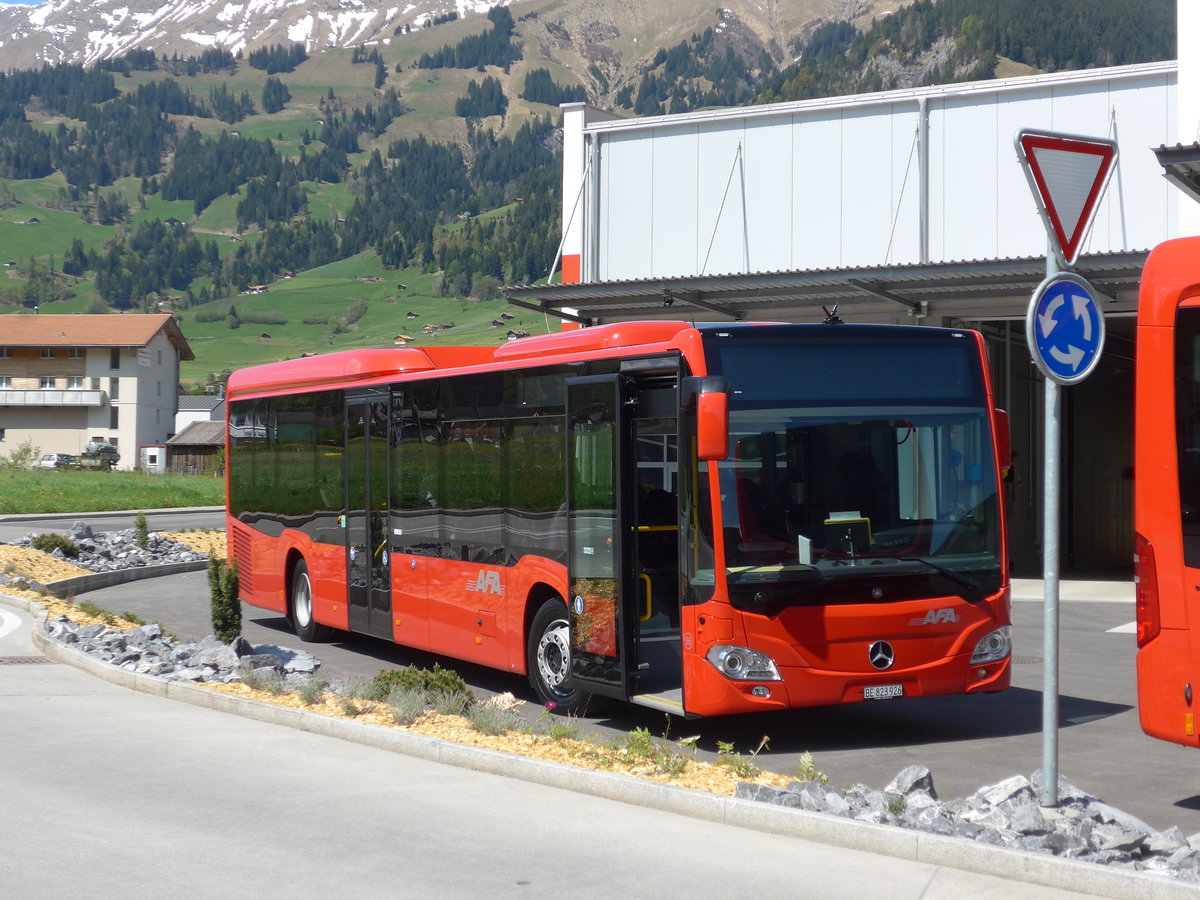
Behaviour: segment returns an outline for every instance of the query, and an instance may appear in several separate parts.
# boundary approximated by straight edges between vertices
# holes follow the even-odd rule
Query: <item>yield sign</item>
[[[1016,136],[1017,151],[1048,233],[1056,242],[1067,265],[1073,264],[1078,256],[1117,158],[1117,142],[1108,139],[1084,137],[1022,129]]]

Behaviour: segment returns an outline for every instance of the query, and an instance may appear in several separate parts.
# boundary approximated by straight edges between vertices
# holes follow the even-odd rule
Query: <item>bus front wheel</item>
[[[296,563],[293,571],[289,601],[289,618],[294,631],[304,642],[321,642],[330,640],[336,632],[332,628],[316,623],[313,618],[312,603],[312,589],[306,563],[301,560]]]
[[[530,628],[527,652],[527,667],[531,684],[539,697],[549,707],[551,703],[556,713],[583,715],[591,702],[590,694],[570,686],[570,645],[566,606],[560,599],[556,598],[543,604],[535,615]]]

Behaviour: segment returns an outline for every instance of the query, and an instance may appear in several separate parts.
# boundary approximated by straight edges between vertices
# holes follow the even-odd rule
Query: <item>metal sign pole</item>
[[[1061,388],[1084,380],[1098,364],[1104,344],[1104,317],[1095,291],[1087,281],[1069,270],[1079,255],[1118,154],[1116,141],[1023,129],[1016,133],[1014,144],[1047,232],[1046,279],[1033,294],[1026,320],[1026,336],[1033,360],[1045,377],[1043,511],[1044,651],[1042,805],[1055,806],[1058,802],[1060,488],[1061,484]]]
[[[1043,753],[1041,801],[1043,806],[1057,806],[1059,693],[1058,677],[1059,623],[1059,549],[1061,386],[1049,378],[1045,378],[1044,419],[1045,440],[1043,493],[1044,501],[1043,568],[1044,592],[1043,650],[1044,668],[1043,699]]]

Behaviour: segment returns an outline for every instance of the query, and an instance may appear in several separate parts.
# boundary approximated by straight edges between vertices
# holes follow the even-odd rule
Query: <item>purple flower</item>
[[[548,711],[552,711],[556,708],[557,704],[553,701],[549,701],[544,705]]]

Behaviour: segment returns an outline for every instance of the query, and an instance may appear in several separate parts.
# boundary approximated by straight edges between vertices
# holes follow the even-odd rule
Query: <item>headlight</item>
[[[716,645],[708,651],[706,658],[717,670],[730,679],[744,681],[782,681],[774,662],[770,657],[762,653],[748,648],[731,645]]]
[[[1012,643],[1011,632],[1011,626],[1004,626],[993,631],[981,639],[977,644],[970,661],[971,665],[990,663],[1006,658],[1010,655]]]

